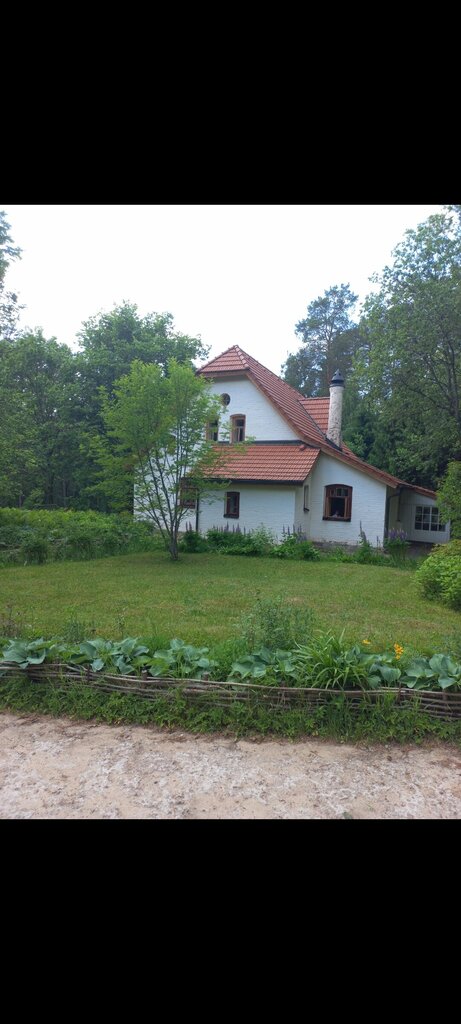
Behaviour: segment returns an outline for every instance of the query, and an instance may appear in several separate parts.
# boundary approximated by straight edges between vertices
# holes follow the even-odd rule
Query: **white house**
[[[404,530],[411,542],[440,543],[449,541],[449,527],[441,524],[434,491],[407,483],[360,460],[341,440],[341,422],[344,381],[338,371],[331,380],[330,398],[306,398],[268,369],[235,345],[196,371],[210,380],[212,391],[220,396],[223,407],[222,423],[227,423],[226,440],[221,440],[217,423],[207,424],[208,438],[227,447],[220,470],[223,488],[201,497],[198,504],[191,508],[187,522],[202,533],[215,526],[237,526],[248,531],[263,525],[271,529],[280,541],[287,531],[298,530],[313,542],[357,545],[361,528],[371,544],[382,544],[387,529]],[[244,452],[233,449],[233,443],[242,441],[251,436],[252,442]]]

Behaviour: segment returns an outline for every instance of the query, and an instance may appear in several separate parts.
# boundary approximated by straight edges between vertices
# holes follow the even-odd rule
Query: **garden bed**
[[[411,706],[429,717],[450,720],[461,719],[461,693],[413,690],[405,687],[396,688],[386,687],[370,691],[309,688],[289,686],[272,686],[242,681],[221,681],[198,679],[154,678],[144,673],[140,677],[94,673],[89,667],[81,668],[58,663],[45,666],[32,666],[22,669],[15,663],[3,663],[1,672],[17,676],[23,675],[35,683],[51,683],[58,687],[69,687],[79,683],[104,692],[116,692],[152,700],[172,698],[180,692],[181,696],[189,701],[224,706],[238,702],[260,704],[272,710],[286,710],[293,707],[311,709],[342,699],[353,709],[378,704],[385,699],[393,698],[392,706],[403,711]]]

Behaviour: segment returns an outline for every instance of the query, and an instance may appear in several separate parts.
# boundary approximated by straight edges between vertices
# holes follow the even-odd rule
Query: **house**
[[[361,460],[341,440],[341,428],[344,379],[337,370],[331,381],[329,398],[306,398],[235,344],[196,371],[211,381],[211,391],[220,397],[223,408],[221,424],[211,423],[206,426],[209,439],[226,447],[220,469],[223,488],[200,498],[188,517],[189,525],[203,533],[213,526],[236,526],[247,531],[265,525],[281,540],[286,531],[295,529],[314,542],[356,546],[362,529],[372,544],[382,544],[387,529],[403,530],[412,542],[439,543],[449,541],[449,527],[441,524],[434,491],[407,483]],[[245,452],[233,446],[246,438],[253,439]],[[228,430],[223,441],[222,423]]]

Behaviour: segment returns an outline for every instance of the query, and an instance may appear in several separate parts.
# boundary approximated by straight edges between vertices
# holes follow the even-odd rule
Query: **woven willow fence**
[[[385,695],[395,695],[394,707],[403,711],[411,706],[430,717],[446,719],[461,719],[461,693],[448,693],[441,691],[416,691],[406,688],[386,688],[370,691],[307,688],[288,686],[271,686],[240,681],[219,682],[210,680],[155,678],[143,673],[140,677],[104,674],[92,672],[89,666],[85,669],[58,663],[39,666],[32,666],[22,669],[13,663],[2,663],[1,672],[27,676],[31,681],[39,683],[50,683],[60,688],[83,684],[105,692],[117,692],[153,700],[160,699],[171,699],[179,692],[187,700],[223,706],[236,702],[260,704],[273,710],[284,710],[304,707],[307,711],[329,703],[343,696],[352,710],[377,703]]]

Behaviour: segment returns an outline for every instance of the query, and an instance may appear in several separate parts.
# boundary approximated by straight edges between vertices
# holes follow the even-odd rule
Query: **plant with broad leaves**
[[[205,647],[199,648],[188,644],[177,638],[173,638],[168,649],[155,651],[154,655],[147,662],[149,674],[155,677],[192,678],[200,679],[218,665],[217,661],[207,658],[209,648]]]
[[[405,686],[417,690],[432,690],[437,689],[457,691],[461,691],[461,665],[448,655],[442,654],[436,654],[429,659],[421,657],[415,659],[406,667],[405,674],[402,678],[402,682]]]
[[[230,679],[237,675],[242,679],[267,679],[267,682],[279,682],[287,679],[291,680],[295,679],[297,674],[296,655],[291,651],[276,650],[272,651],[265,647],[261,648],[252,654],[241,656],[231,667]]]

